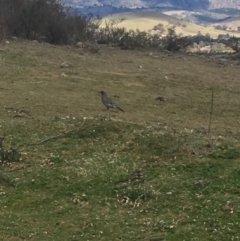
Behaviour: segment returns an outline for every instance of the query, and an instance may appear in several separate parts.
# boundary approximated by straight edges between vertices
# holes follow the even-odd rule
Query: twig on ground
[[[201,222],[199,223],[204,222],[202,223],[207,222],[217,222],[217,220],[192,220],[188,221],[183,221],[179,223],[182,224],[194,223]]]
[[[31,167],[31,164],[29,164],[27,165],[18,167],[14,169],[9,170],[8,172],[12,172],[23,169],[30,167]]]
[[[80,128],[84,125],[85,121],[85,119],[83,119],[83,123],[82,121],[81,126],[76,129],[73,129],[60,134],[55,136],[50,137],[44,140],[37,143],[30,144],[33,145],[40,145],[49,141],[52,140],[63,137],[68,134],[72,132],[74,132],[80,130]]]

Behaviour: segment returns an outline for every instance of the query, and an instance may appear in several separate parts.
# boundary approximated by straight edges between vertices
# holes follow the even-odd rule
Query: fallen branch
[[[49,141],[52,140],[63,137],[72,132],[74,132],[79,131],[82,126],[84,125],[85,121],[85,119],[83,119],[83,123],[82,121],[81,126],[76,129],[73,129],[60,134],[55,136],[50,137],[44,140],[37,143],[30,144],[33,145],[40,145]]]
[[[27,169],[25,168],[31,167],[31,164],[29,164],[27,165],[18,167],[14,169],[9,170],[8,172],[12,172],[17,171],[23,169]]]
[[[204,222],[202,223],[207,222],[205,223],[210,222],[219,222],[216,220],[191,220],[187,221],[183,221],[179,223],[182,224],[186,224],[190,223],[188,224],[196,223],[200,223]]]
[[[138,180],[143,179],[144,181],[143,174],[140,170],[136,170],[130,174],[127,178],[116,181],[115,184],[117,184],[130,181]]]

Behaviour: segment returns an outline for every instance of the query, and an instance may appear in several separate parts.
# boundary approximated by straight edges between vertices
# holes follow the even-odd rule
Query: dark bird
[[[107,109],[108,110],[110,108],[116,108],[123,112],[125,111],[123,110],[114,103],[107,95],[105,91],[99,91],[101,92],[97,92],[101,94],[101,98],[102,102]]]

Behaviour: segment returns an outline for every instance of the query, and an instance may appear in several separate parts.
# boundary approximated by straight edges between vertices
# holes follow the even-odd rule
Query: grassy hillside
[[[71,240],[155,240],[238,240],[240,203],[239,198],[240,181],[239,176],[239,111],[240,93],[239,71],[235,62],[203,58],[179,54],[153,53],[159,57],[154,58],[143,51],[124,51],[102,47],[97,55],[81,49],[53,46],[19,40],[0,46],[1,106],[0,134],[6,134],[4,148],[17,147],[22,154],[22,160],[14,163],[1,162],[0,183],[0,240],[14,241],[19,240],[54,241]],[[98,90],[105,90],[125,112],[105,111],[98,94]],[[212,88],[214,92],[214,100],[211,133],[207,134]],[[154,99],[160,95],[166,96],[166,102],[160,102]],[[70,64],[70,68],[59,68],[63,60]],[[41,141],[53,136],[58,136],[42,143]]]
[[[225,31],[217,30],[211,25],[205,26],[199,25],[186,21],[180,20],[162,13],[158,12],[150,11],[145,12],[123,13],[111,15],[104,18],[103,17],[102,26],[113,21],[117,27],[123,27],[129,30],[131,29],[135,30],[138,29],[142,31],[149,31],[152,33],[157,33],[157,31],[153,31],[153,27],[161,23],[164,27],[166,34],[168,28],[174,25],[178,25],[176,27],[176,33],[186,35],[196,35],[200,32],[204,35],[208,33],[214,38],[217,38],[219,34],[223,34],[230,33]],[[235,36],[240,36],[240,33],[234,33]]]
[[[224,25],[233,30],[237,31],[238,29],[239,26],[240,28],[240,17],[232,17],[234,18],[230,18],[224,21],[221,21],[218,23],[212,25],[219,25],[223,26]]]

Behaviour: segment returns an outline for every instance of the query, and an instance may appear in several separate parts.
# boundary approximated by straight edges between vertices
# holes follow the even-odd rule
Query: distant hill
[[[181,25],[186,27],[177,26],[176,30],[177,32],[191,35],[200,32],[203,34],[208,33],[214,37],[223,32],[215,29],[215,25],[221,25],[224,29],[227,25],[227,29],[234,32],[229,34],[236,35],[240,32],[236,33],[240,24],[237,19],[240,18],[240,0],[130,0],[117,0],[119,1],[111,0],[62,0],[66,5],[72,7],[76,13],[85,14],[90,13],[109,19],[108,15],[117,14],[112,18],[116,18],[119,16],[126,19],[118,25],[123,26],[129,29],[134,29],[138,28],[147,31],[151,31],[155,25],[163,22],[165,30],[177,19],[180,21],[185,21]],[[162,12],[168,15],[172,18],[159,14]],[[148,10],[149,14],[144,13]]]
[[[209,6],[210,4],[208,0],[155,0],[120,0],[117,1],[113,0],[87,0],[89,1],[83,0],[64,0],[65,3],[80,7],[95,7],[110,6],[118,8],[128,8],[132,9],[137,8],[145,8],[162,7],[166,7],[183,8],[187,9],[192,8],[192,9],[201,8],[205,8]]]
[[[200,25],[190,22],[178,19],[160,12],[150,11],[143,11],[141,12],[136,12],[120,13],[107,16],[103,18],[102,23],[102,28],[106,24],[112,23],[116,27],[123,27],[129,30],[131,29],[134,30],[138,29],[142,31],[146,31],[152,34],[161,32],[163,36],[167,33],[167,29],[171,27],[176,26],[176,33],[185,35],[196,35],[199,33],[204,34],[202,35],[210,34],[210,37],[217,38],[219,34],[233,34],[229,32],[215,29],[213,25]],[[234,34],[234,35],[240,37],[240,32]],[[158,27],[154,28],[154,26],[160,26],[160,31]]]
[[[116,1],[112,0],[87,0],[89,1],[83,0],[64,0],[64,3],[72,5],[74,8],[78,8],[80,10],[91,8],[95,9],[100,8],[108,7],[108,11],[110,8],[122,10],[120,9],[126,9],[149,8],[164,8],[183,9],[188,10],[205,9],[218,9],[225,8],[240,9],[240,0],[130,0],[132,1],[126,0],[120,0]]]

